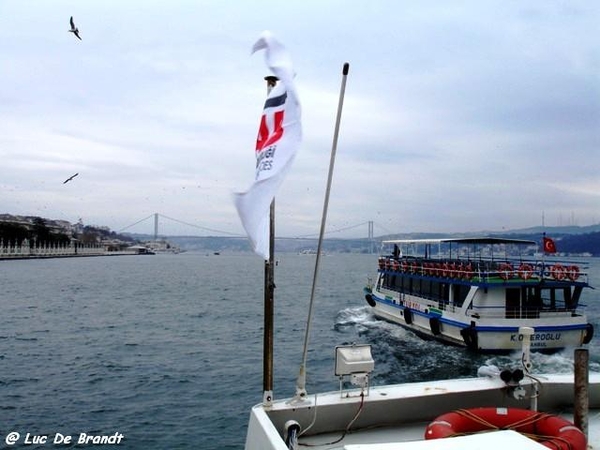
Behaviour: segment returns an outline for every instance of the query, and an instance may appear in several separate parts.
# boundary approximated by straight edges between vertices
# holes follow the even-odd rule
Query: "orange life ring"
[[[465,278],[465,273],[463,263],[461,262],[456,265],[456,273],[455,271],[456,277],[460,279]]]
[[[560,264],[555,264],[551,269],[551,274],[554,279],[559,281],[564,279],[567,274],[567,269],[563,266]]]
[[[449,277],[454,278],[458,277],[457,276],[457,268],[455,263],[454,262],[449,264]]]
[[[423,265],[424,274],[427,275],[431,275],[431,264],[427,262],[424,262]]]
[[[425,440],[442,438],[469,433],[496,430],[512,430],[521,433],[545,446],[555,450],[587,450],[587,439],[580,429],[570,422],[558,416],[534,411],[516,408],[506,408],[484,407],[485,408],[462,409],[447,413],[438,417],[426,427]]]
[[[504,263],[499,266],[499,276],[504,280],[508,280],[508,279],[513,277],[513,270],[514,272],[513,266],[509,263]]]
[[[472,279],[473,275],[473,271],[471,261],[464,266],[464,277],[469,280]]]
[[[442,276],[444,277],[448,277],[450,272],[450,268],[448,263],[443,263],[442,268]]]
[[[580,270],[578,266],[574,265],[572,265],[567,268],[567,277],[572,281],[576,281],[579,277]]]
[[[533,268],[530,264],[524,263],[522,263],[519,268],[518,271],[519,275],[522,279],[527,280],[532,276],[533,272]]]

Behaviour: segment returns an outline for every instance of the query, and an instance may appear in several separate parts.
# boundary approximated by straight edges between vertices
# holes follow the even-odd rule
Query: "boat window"
[[[449,284],[445,283],[441,283],[440,286],[440,292],[439,297],[444,300],[446,301],[450,301],[449,300],[450,293]]]
[[[569,287],[561,288],[545,288],[526,286],[520,289],[512,288],[506,290],[506,318],[538,318],[540,312],[569,311],[577,308],[578,303],[582,288],[576,288],[573,292]]]
[[[521,293],[519,288],[506,288],[506,308],[505,317],[510,319],[515,318],[520,318],[520,301]]]
[[[522,287],[522,293],[523,311],[522,313],[524,318],[539,318],[539,312],[543,307],[543,303],[541,297],[541,291],[539,287],[533,287]]]
[[[567,288],[555,288],[541,289],[541,297],[542,307],[544,310],[557,311],[562,311],[571,310],[577,307],[579,296],[581,289],[576,289],[573,293],[570,288],[566,287]]]
[[[565,287],[564,289],[563,287],[564,304],[566,309],[571,309],[572,307],[572,303],[571,290],[569,287]]]
[[[573,309],[577,308],[579,302],[580,296],[584,288],[580,286],[576,286],[572,293],[571,301],[570,306]]]
[[[466,285],[455,284],[452,288],[453,288],[453,293],[454,305],[457,307],[461,307],[466,299],[468,294],[470,290],[470,286]]]
[[[421,295],[427,298],[431,298],[432,296],[432,284],[431,280],[421,280]]]

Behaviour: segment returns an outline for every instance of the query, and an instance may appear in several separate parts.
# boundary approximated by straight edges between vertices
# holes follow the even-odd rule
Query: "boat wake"
[[[573,354],[573,349],[565,349],[553,354],[531,353],[531,360],[533,367],[533,373],[573,373],[574,369]],[[520,352],[513,352],[507,355],[496,355],[489,357],[485,362],[486,365],[493,365],[499,367],[519,367],[521,358]],[[595,372],[600,372],[600,364],[594,361],[590,361],[589,370]]]
[[[371,380],[374,385],[477,376],[477,368],[486,365],[492,365],[502,369],[508,368],[512,369],[521,368],[521,353],[516,351],[508,354],[491,355],[475,354],[462,347],[456,347],[433,340],[424,340],[411,331],[398,325],[375,317],[368,306],[346,308],[338,312],[334,324],[335,331],[347,335],[355,334],[356,338],[345,340],[371,344],[373,357],[375,361],[375,371]],[[553,354],[531,353],[531,360],[533,364],[532,373],[573,373],[573,349],[566,349]],[[590,370],[600,372],[600,363],[590,361]]]

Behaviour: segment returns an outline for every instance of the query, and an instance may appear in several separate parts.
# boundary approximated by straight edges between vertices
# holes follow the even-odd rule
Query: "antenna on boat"
[[[342,80],[338,105],[330,162],[327,184],[324,203],[316,257],[307,322],[304,341],[302,362],[300,368],[296,384],[296,394],[293,401],[303,401],[307,394],[306,389],[306,365],[309,339],[317,277],[320,260],[322,243],[323,239],[327,215],[328,206],[336,154],[345,89],[347,77],[349,70],[349,63],[345,62],[343,66],[342,75]]]
[[[274,222],[275,216],[275,199],[273,198],[270,206],[269,229],[269,259],[265,261],[264,292],[264,329],[263,352],[263,405],[270,406],[273,400],[273,371],[274,313],[274,254],[275,226]],[[278,78],[274,76],[270,75],[263,77],[267,83],[267,96],[276,85]]]

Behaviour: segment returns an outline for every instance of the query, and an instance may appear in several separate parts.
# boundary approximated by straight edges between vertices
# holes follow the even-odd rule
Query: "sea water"
[[[38,260],[0,261],[0,307],[3,315],[0,330],[0,448],[42,448],[203,449],[243,449],[250,407],[262,400],[263,299],[263,261],[254,255],[185,253],[177,255],[99,257]],[[372,343],[375,366],[372,385],[475,375],[479,365],[517,366],[518,355],[483,356],[419,338],[399,326],[372,317],[361,290],[376,270],[377,255],[332,254],[322,257],[318,276],[307,369],[307,393],[337,389],[338,382],[334,375],[334,345],[354,343]],[[300,363],[316,255],[280,254],[275,273],[275,303],[274,398],[292,397]],[[533,354],[534,371],[572,371],[572,350],[550,355]],[[587,288],[582,300],[596,329],[600,333],[599,292]],[[600,351],[593,344],[590,349],[591,369],[600,372]],[[591,282],[600,283],[600,261],[592,259]]]

